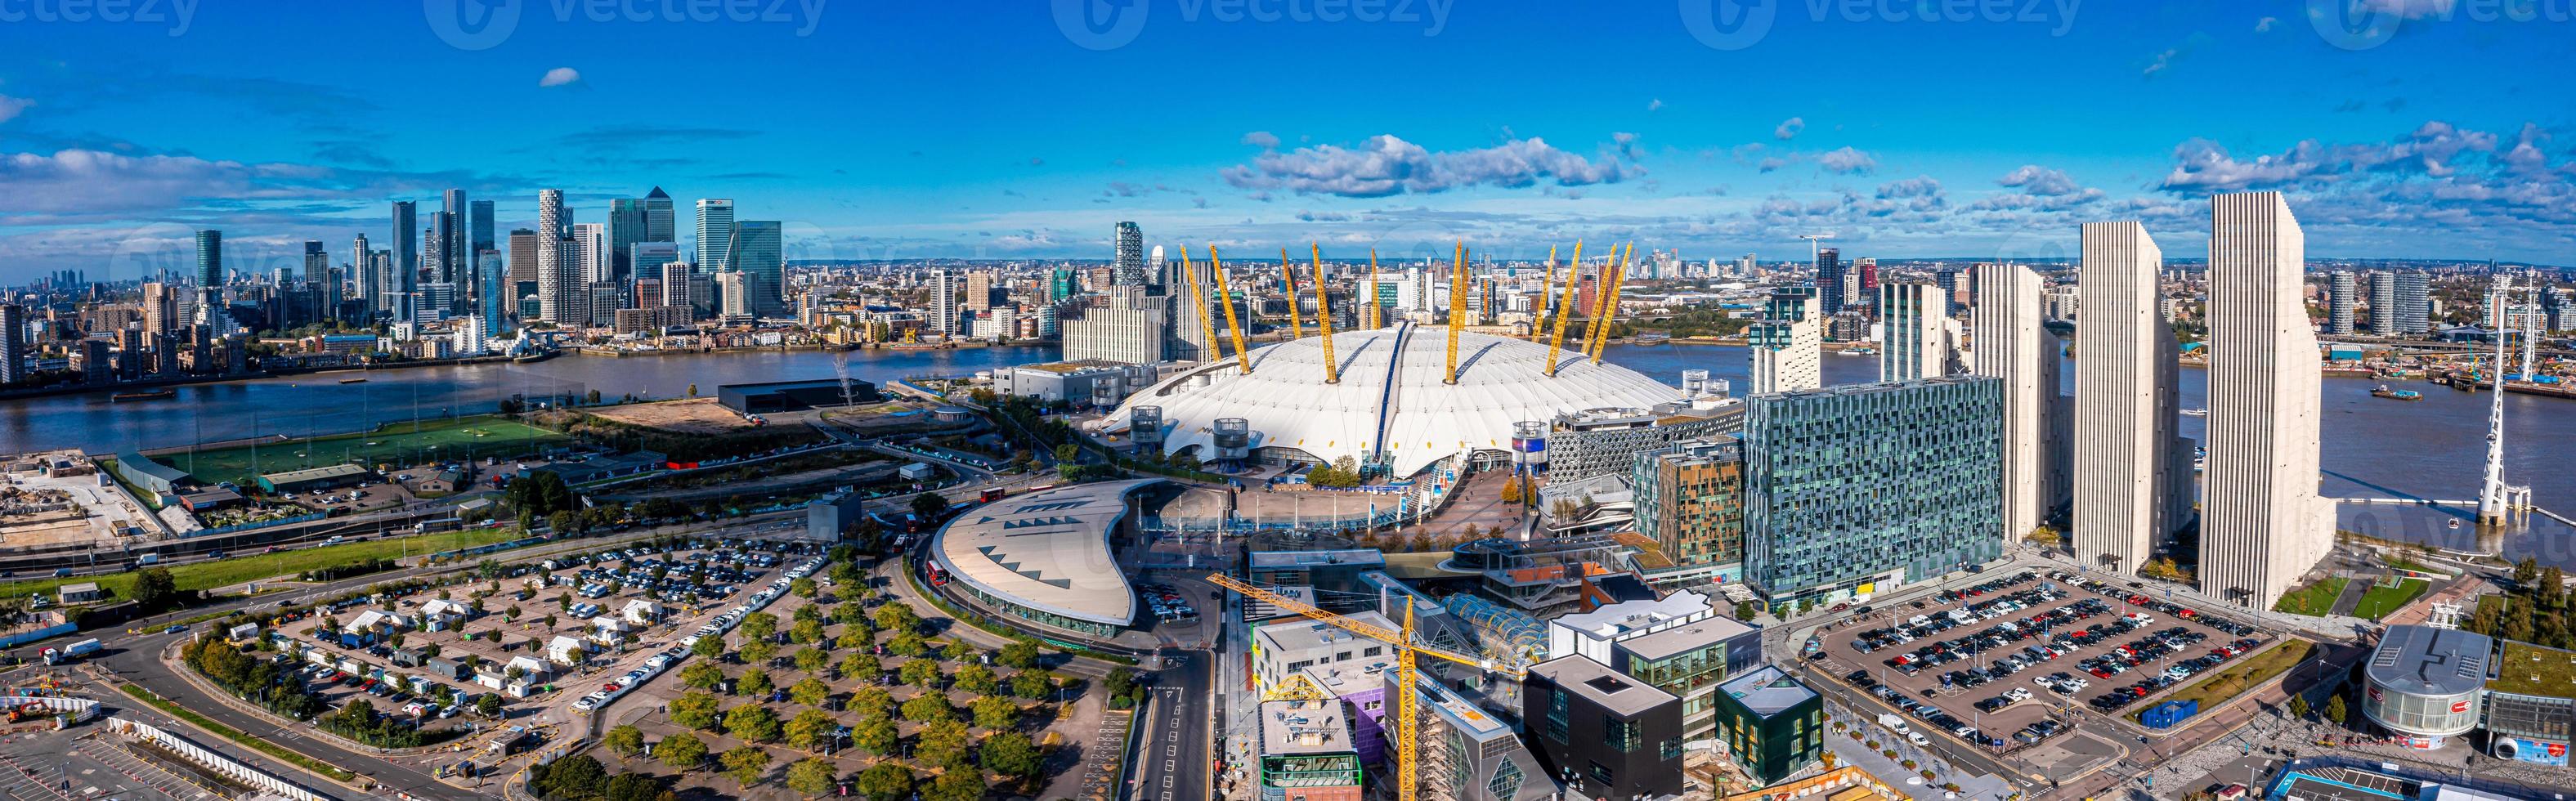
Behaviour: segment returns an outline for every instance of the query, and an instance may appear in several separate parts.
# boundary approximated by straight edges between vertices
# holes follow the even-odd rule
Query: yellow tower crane
[[[1417,801],[1419,745],[1418,732],[1419,702],[1415,689],[1418,678],[1416,655],[1427,656],[1520,679],[1527,674],[1524,670],[1471,656],[1416,644],[1413,604],[1407,602],[1402,630],[1393,630],[1334,613],[1263,589],[1220,573],[1208,576],[1209,581],[1244,596],[1389,645],[1394,650],[1398,679],[1396,767],[1399,801]]]
[[[1251,363],[1246,352],[1244,335],[1228,290],[1223,267],[1216,246],[1210,245],[1212,267],[1211,272],[1219,304],[1223,307],[1241,374],[1252,373]]]
[[[1602,300],[1604,308],[1601,323],[1601,335],[1594,344],[1590,358],[1593,363],[1598,364],[1605,353],[1611,325],[1618,311],[1620,290],[1624,283],[1625,272],[1633,255],[1633,243],[1627,248],[1619,263],[1618,267],[1609,280],[1605,296]]]
[[[1183,246],[1184,275],[1191,299],[1196,308],[1195,316],[1200,323],[1203,333],[1204,352],[1199,355],[1202,360],[1213,364],[1222,354],[1222,346],[1216,337],[1211,316],[1202,286],[1192,264],[1188,249]]]
[[[1567,284],[1562,300],[1553,316],[1553,327],[1544,374],[1552,378],[1556,374],[1559,355],[1567,321],[1571,317],[1576,298],[1581,266],[1582,241],[1578,240],[1570,263]],[[1555,298],[1543,298],[1541,303],[1556,302]]]
[[[1447,332],[1444,384],[1456,385],[1459,379],[1457,351],[1464,320],[1465,300],[1467,292],[1467,253],[1462,242],[1458,242],[1449,293],[1450,305]]]
[[[1313,265],[1312,275],[1318,306],[1317,327],[1321,341],[1327,384],[1338,384],[1338,367],[1334,350],[1333,335],[1324,270],[1320,260],[1320,245],[1311,242]],[[1293,319],[1295,304],[1293,294],[1291,307]]]
[[[1280,266],[1288,304],[1288,317],[1290,332],[1288,339],[1292,341],[1302,338],[1297,288],[1287,249],[1282,247]]]

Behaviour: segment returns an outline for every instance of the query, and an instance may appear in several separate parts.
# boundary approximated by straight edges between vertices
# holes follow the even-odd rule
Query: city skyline
[[[1918,34],[1941,21],[1817,20],[1795,7],[1744,46],[1670,13],[1452,9],[1422,24],[1227,21],[1215,11],[1146,7],[1142,30],[1061,21],[1041,8],[996,15],[941,8],[827,9],[806,24],[599,21],[532,6],[488,45],[406,8],[329,8],[286,22],[206,9],[180,32],[139,24],[56,24],[18,44],[32,59],[0,72],[0,278],[10,284],[59,268],[127,280],[201,228],[226,229],[235,264],[299,259],[301,241],[388,237],[381,209],[392,199],[438,204],[444,189],[495,201],[496,229],[533,225],[537,188],[563,187],[568,205],[597,208],[661,185],[677,197],[734,197],[781,222],[786,260],[1103,257],[1112,247],[1104,222],[1133,219],[1166,242],[1262,245],[1315,241],[1334,251],[1425,256],[1463,238],[1500,257],[1533,259],[1574,238],[1638,240],[1701,258],[1794,254],[1798,234],[1831,230],[1850,256],[1988,259],[2072,256],[2078,221],[2137,218],[2173,253],[2207,232],[2198,204],[2217,191],[2281,189],[2302,211],[2316,256],[2561,262],[2575,228],[2568,104],[2538,76],[2475,70],[2500,58],[2543,63],[2568,51],[2561,25],[2484,20],[2448,2],[2399,2],[2391,36],[2346,35],[2289,7],[2159,10],[2082,6],[2059,24],[1955,24],[1939,30],[2006,65],[1952,91],[1889,78],[1880,58],[1780,58],[1819,49],[1925,57]],[[367,31],[379,63],[431,69],[488,112],[424,127],[399,92],[403,76],[242,43],[352,27]],[[1257,63],[1305,54],[1286,86],[1245,95],[1168,65],[1212,59]],[[739,66],[710,74],[621,56],[684,43]],[[867,37],[869,30],[972,27],[986,58],[953,59],[941,37]],[[1632,62],[1513,58],[1533,47],[1642,46]],[[1347,91],[1392,75],[1433,100]],[[711,103],[688,116],[650,111],[681,95]],[[86,54],[130,50],[149,37],[151,53],[111,65]],[[925,125],[864,125],[879,114],[935,121]],[[1483,65],[1471,74],[1440,69],[1462,58]],[[745,75],[797,75],[767,88]],[[1097,114],[1114,97],[1134,112]]]

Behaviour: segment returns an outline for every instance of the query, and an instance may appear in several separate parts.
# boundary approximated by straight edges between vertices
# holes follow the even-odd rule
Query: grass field
[[[516,527],[482,528],[291,550],[273,554],[244,555],[220,560],[169,566],[179,591],[212,589],[275,576],[296,574],[316,568],[445,551],[510,540],[524,536]],[[94,581],[118,598],[131,598],[136,573],[129,572],[106,575],[31,579],[0,584],[0,598],[23,598],[32,593],[54,594],[62,584]]]
[[[2334,603],[2346,586],[2348,579],[2339,576],[2327,578],[2314,584],[2305,586],[2286,594],[2276,603],[2274,611],[2310,615],[2324,615],[2331,611]]]
[[[2158,705],[2172,701],[2192,700],[2197,702],[2199,710],[2205,714],[2219,704],[2263,683],[2297,665],[2311,653],[2315,645],[2305,640],[2291,639],[2254,656],[2221,666],[2219,670],[2159,701]],[[2132,712],[2130,716],[2134,721],[2140,712]]]
[[[2354,611],[2355,616],[2373,620],[2377,620],[2395,611],[2426,592],[2429,585],[2424,579],[2404,579],[2394,586],[2371,586],[2365,591]]]
[[[2497,663],[2497,677],[2486,685],[2489,689],[2519,694],[2550,697],[2563,697],[2576,692],[2576,654],[2512,641],[2504,641],[2502,654]]]
[[[232,482],[247,487],[256,475],[348,463],[404,467],[439,460],[517,457],[572,443],[571,437],[493,415],[388,424],[377,431],[167,454],[153,458],[188,473],[205,483]]]

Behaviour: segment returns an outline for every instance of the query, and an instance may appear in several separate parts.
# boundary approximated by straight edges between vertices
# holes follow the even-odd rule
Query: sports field
[[[345,463],[402,468],[439,461],[481,459],[487,457],[512,458],[572,444],[569,436],[496,416],[484,416],[391,423],[374,432],[330,436],[156,455],[155,460],[187,472],[206,483],[232,482],[248,487],[255,476]]]

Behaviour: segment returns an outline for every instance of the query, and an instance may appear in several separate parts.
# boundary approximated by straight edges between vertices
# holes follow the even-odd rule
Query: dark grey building
[[[875,385],[865,381],[851,380],[846,384],[836,379],[722,385],[717,387],[719,403],[739,413],[748,414],[774,413],[878,400]]]
[[[1683,704],[1678,697],[1581,655],[1547,661],[1531,668],[1524,684],[1523,717],[1528,738],[1544,767],[1571,792],[1586,798],[1654,798],[1683,792]]]

